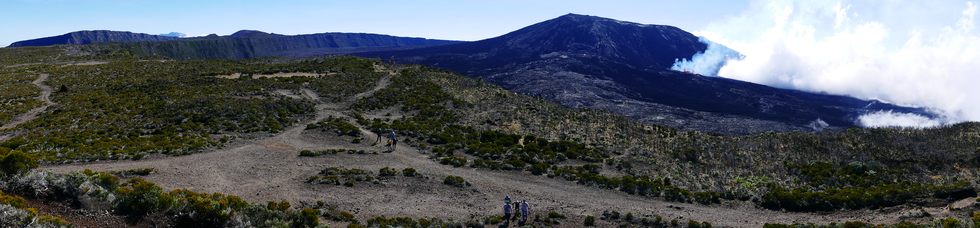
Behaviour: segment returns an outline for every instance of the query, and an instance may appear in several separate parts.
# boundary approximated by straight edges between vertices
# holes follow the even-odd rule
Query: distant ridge
[[[455,43],[459,41],[440,40],[362,33],[327,33],[296,35],[283,35],[253,30],[242,30],[226,36],[210,35],[203,37],[189,37],[185,38],[137,33],[99,30],[101,31],[80,31],[58,36],[15,42],[10,47],[62,45],[69,44],[103,44],[120,45],[138,54],[160,56],[177,59],[238,59],[275,56],[298,57],[332,54],[343,54],[357,52],[395,50],[435,46]]]
[[[62,35],[28,40],[13,43],[8,47],[44,46],[71,44],[88,44],[103,43],[126,42],[155,41],[163,41],[176,40],[179,38],[170,36],[154,35],[121,31],[95,30],[89,31],[81,31],[73,32]]]
[[[161,56],[177,59],[238,59],[276,56],[293,57],[298,57],[371,51],[398,50],[402,49],[426,47],[457,43],[458,41],[441,40],[362,33],[327,33],[296,35],[283,35],[251,30],[242,30],[227,36],[221,36],[211,35],[203,37],[195,37],[159,42],[141,42],[122,44],[141,54]]]

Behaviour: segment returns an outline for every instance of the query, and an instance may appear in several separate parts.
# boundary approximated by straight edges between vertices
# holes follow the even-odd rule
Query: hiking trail
[[[0,131],[12,129],[23,123],[36,119],[41,112],[45,111],[49,107],[55,104],[54,102],[50,100],[50,95],[54,92],[52,88],[44,84],[49,79],[49,74],[42,73],[31,83],[40,88],[41,92],[36,99],[45,102],[42,106],[34,108],[25,113],[16,116],[9,122],[0,127]],[[6,141],[6,140],[15,136],[17,134],[12,132],[0,135],[0,142]]]

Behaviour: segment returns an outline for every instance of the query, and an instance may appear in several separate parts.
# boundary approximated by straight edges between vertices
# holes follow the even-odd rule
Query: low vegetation
[[[974,188],[966,181],[956,181],[946,184],[928,184],[903,179],[900,171],[855,162],[842,166],[836,166],[822,161],[810,164],[794,165],[786,166],[796,171],[806,185],[800,187],[789,189],[780,186],[772,185],[762,199],[761,206],[772,209],[784,209],[792,211],[826,211],[842,209],[880,208],[905,204],[916,200],[932,198],[943,199],[959,199],[976,195]]]
[[[265,205],[250,204],[238,197],[216,193],[201,193],[180,189],[167,192],[155,184],[140,178],[134,178],[123,181],[115,175],[105,172],[87,171],[63,175],[36,171],[0,179],[0,186],[4,187],[3,191],[29,196],[37,200],[77,202],[101,202],[93,205],[109,205],[115,214],[126,216],[134,220],[141,220],[154,215],[166,215],[164,223],[157,225],[184,227],[189,226],[201,226],[214,227],[254,225],[261,224],[272,226],[315,227],[319,224],[318,219],[320,212],[311,208],[295,209],[288,207],[269,208]],[[9,202],[15,205],[23,205],[23,199],[0,194],[0,209]],[[64,220],[49,218],[45,220],[57,223]],[[0,219],[4,222],[21,220],[12,220]],[[95,210],[100,208],[89,208]]]
[[[16,175],[25,172],[38,166],[38,162],[30,155],[26,153],[17,150],[13,150],[7,149],[0,147],[0,177],[5,176],[12,175]]]
[[[447,185],[461,188],[465,187],[470,186],[470,183],[466,182],[464,178],[457,176],[449,175],[444,178],[443,183],[443,184]]]
[[[0,91],[4,91],[0,95],[0,126],[10,122],[16,116],[42,105],[42,101],[35,99],[40,94],[40,89],[31,82],[38,77],[38,74],[22,70],[15,70],[0,68]]]
[[[363,150],[341,149],[328,149],[326,150],[301,150],[299,156],[306,157],[316,157],[326,155],[335,155],[339,153],[356,154],[368,154],[368,152]]]
[[[370,172],[365,170],[353,168],[349,169],[341,167],[328,167],[320,172],[318,175],[312,176],[307,179],[307,183],[322,184],[345,185],[343,186],[351,187],[360,182],[372,182],[376,180],[376,177]]]
[[[396,120],[358,119],[373,130],[394,129],[417,140],[415,145],[429,150],[433,159],[443,164],[459,167],[466,166],[496,170],[514,170],[562,178],[582,184],[618,190],[633,194],[664,198],[672,201],[711,204],[727,200],[748,200],[755,197],[764,208],[815,211],[884,207],[917,202],[957,199],[975,195],[970,176],[961,176],[947,164],[974,167],[979,166],[980,125],[969,123],[934,129],[853,129],[841,132],[811,133],[773,133],[743,136],[723,136],[694,132],[681,132],[665,127],[634,124],[628,120],[595,111],[566,109],[538,100],[521,96],[443,71],[421,67],[404,69],[390,87],[354,105],[357,111],[367,113],[397,106],[409,116]],[[821,161],[838,166],[852,162],[875,164],[883,170],[892,170],[888,177],[873,183],[818,183],[805,180],[806,175],[785,164],[803,164],[811,161]],[[948,175],[934,180],[927,173],[942,173]],[[605,176],[603,170],[620,174]],[[850,194],[868,191],[874,195]],[[582,165],[560,165],[571,162]]]
[[[24,72],[12,73],[7,69],[0,70],[0,80],[12,80],[10,86],[28,83],[37,75],[26,71],[51,74],[48,85],[70,85],[71,89],[53,94],[51,99],[58,104],[55,108],[39,115],[40,121],[33,121],[17,126],[23,133],[0,144],[0,148],[15,149],[37,154],[40,161],[49,162],[82,161],[109,159],[138,159],[149,154],[160,153],[174,155],[186,154],[221,145],[239,134],[281,131],[313,113],[313,102],[283,96],[274,91],[311,89],[324,100],[339,100],[373,87],[381,73],[374,73],[372,61],[353,58],[332,58],[280,63],[270,63],[259,60],[243,61],[223,61],[219,60],[170,62],[121,60],[99,65],[58,66],[45,64],[14,68]],[[331,72],[329,78],[294,77],[290,78],[236,79],[219,79],[211,76],[226,74],[230,72],[264,73],[269,72]],[[3,93],[12,97],[0,97],[0,105],[14,105],[22,108],[10,108],[10,114],[0,114],[0,118],[23,112],[34,105],[29,104],[37,93],[36,86],[18,86],[16,93]],[[323,123],[325,127],[349,130],[349,125],[336,125],[337,121]]]
[[[27,200],[22,197],[6,194],[2,191],[0,191],[0,227],[71,227],[71,224],[66,221],[62,218],[56,216],[39,214],[38,209],[29,207],[27,205]]]

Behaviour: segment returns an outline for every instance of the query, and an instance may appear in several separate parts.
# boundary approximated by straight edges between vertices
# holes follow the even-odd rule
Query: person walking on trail
[[[503,208],[504,212],[504,217],[505,224],[509,224],[510,223],[510,219],[513,212],[513,209],[511,204],[509,203],[505,203]]]
[[[521,216],[521,218],[518,224],[523,226],[526,222],[529,216],[529,205],[526,200],[522,200],[519,207],[519,212]]]
[[[372,146],[374,146],[380,144],[382,142],[382,138],[386,137],[382,134],[384,133],[378,133],[376,134],[377,138],[376,136],[376,140]]]
[[[515,200],[513,203],[513,207],[515,211],[514,215],[512,219],[513,220],[518,220],[518,216],[521,215],[518,213],[519,205],[520,202]]]
[[[390,144],[390,151],[394,151],[396,148],[397,142],[396,133],[394,129],[392,129],[389,133],[388,138],[389,136]]]

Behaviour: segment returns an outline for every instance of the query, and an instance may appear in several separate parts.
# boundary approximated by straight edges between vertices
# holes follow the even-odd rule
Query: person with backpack
[[[519,220],[519,225],[523,226],[527,221],[529,216],[529,205],[526,200],[522,200],[519,206],[519,210],[521,217],[520,222]]]
[[[389,133],[388,138],[389,136],[390,144],[390,151],[395,151],[397,143],[397,141],[396,134],[394,129],[392,129]]]

